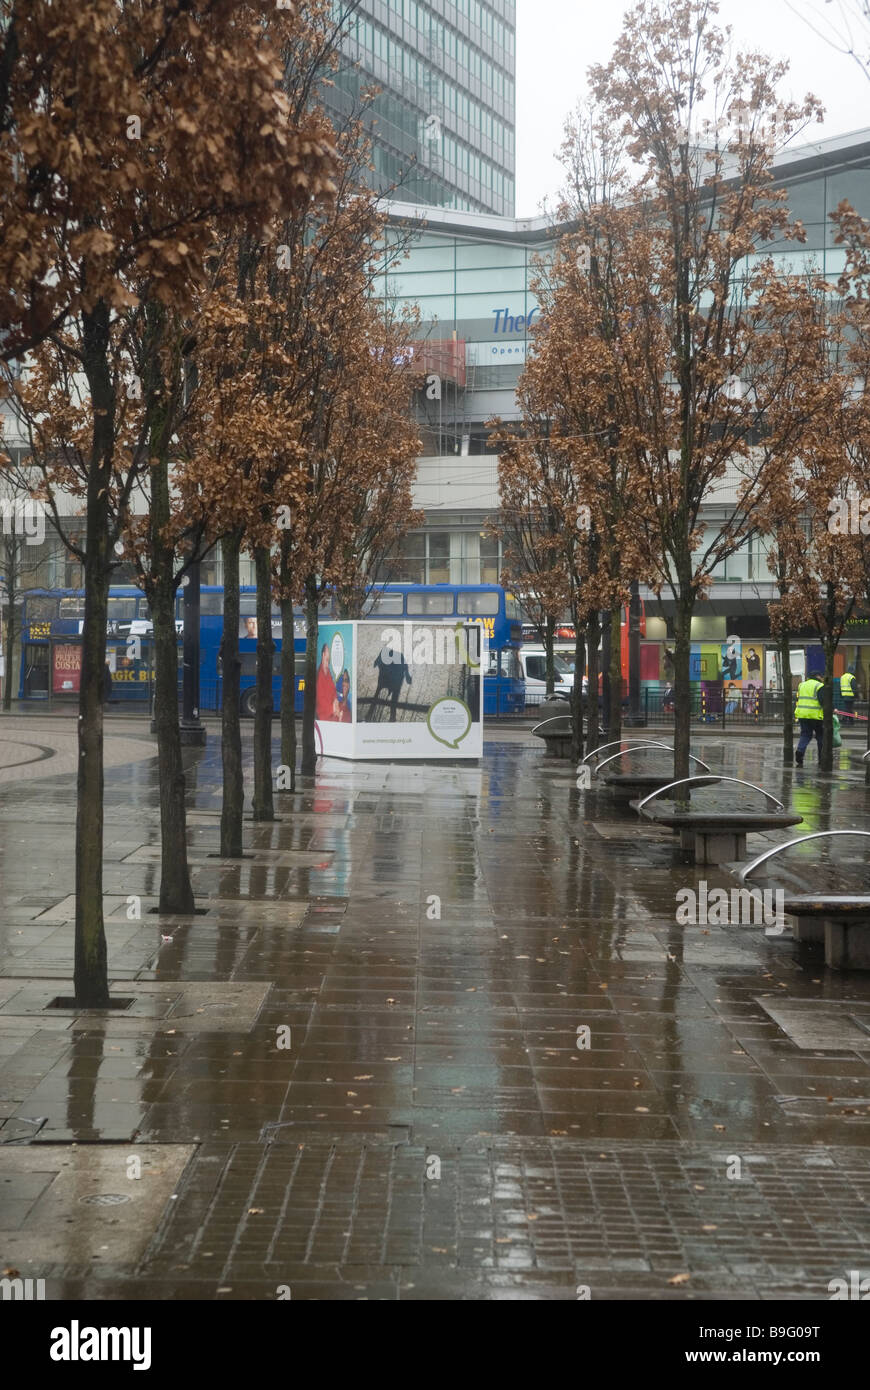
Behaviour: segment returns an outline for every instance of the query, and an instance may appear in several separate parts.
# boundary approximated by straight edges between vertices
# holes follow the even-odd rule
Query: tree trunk
[[[280,562],[282,638],[281,659],[281,762],[289,771],[289,785],[286,790],[295,791],[297,747],[295,705],[296,682],[295,671],[295,640],[292,592],[292,535],[289,530],[282,532]]]
[[[555,620],[551,615],[546,616],[544,635],[546,692],[547,699],[553,695],[555,682],[555,671],[553,646],[554,642]]]
[[[274,821],[273,785],[271,752],[273,700],[273,664],[274,644],[271,631],[271,563],[269,547],[257,546],[254,553],[257,595],[256,699],[254,733],[254,779],[253,820],[258,821]]]
[[[85,609],[82,633],[82,659],[79,694],[75,888],[76,896],[74,981],[75,1003],[78,1008],[107,1008],[109,1003],[106,944],[102,901],[103,817],[103,702],[110,564],[109,497],[114,441],[115,391],[108,363],[109,310],[102,301],[82,316],[84,366],[93,410],[92,444],[87,477],[85,537]]]
[[[866,739],[866,746],[867,756],[865,762],[865,785],[870,787],[870,673],[868,673],[868,677],[865,681],[864,685],[867,714]]]
[[[157,737],[161,828],[161,871],[159,913],[185,915],[194,912],[194,897],[189,874],[186,835],[185,781],[179,723],[178,692],[178,641],[175,626],[175,592],[171,572],[172,555],[171,551],[162,557],[150,598],[153,621],[155,669],[155,690],[154,713]],[[151,469],[152,496],[158,485],[155,475],[167,469],[165,462]]]
[[[6,712],[11,710],[13,687],[13,669],[15,630],[15,606],[17,559],[17,545],[13,543],[6,546],[6,568],[7,606],[5,616],[5,633],[4,637],[5,669],[3,700],[3,707]],[[49,670],[49,681],[52,674]]]
[[[824,643],[826,683],[822,692],[823,722],[823,744],[819,763],[820,771],[829,772],[833,771],[834,753],[833,743],[834,677],[834,658],[836,650],[836,642],[829,633],[826,637]]]
[[[599,670],[600,618],[598,610],[594,609],[588,613],[586,623],[587,645],[587,672],[588,678],[586,703],[587,719],[586,748],[590,752],[598,748],[600,743],[599,730],[599,707],[598,702]],[[582,669],[580,675],[582,688]]]
[[[584,667],[586,663],[586,646],[579,612],[574,611],[572,615],[575,632],[574,657],[574,684],[572,694],[572,758],[576,766],[584,756],[583,711],[583,696],[582,692]]]
[[[602,636],[601,641],[601,680],[602,692],[601,726],[605,729],[610,728],[611,708],[611,631],[609,622],[601,623],[601,616],[599,612],[598,619]]]
[[[149,533],[151,556],[151,573],[148,587],[153,619],[155,675],[154,709],[157,742],[160,807],[161,852],[160,913],[182,915],[193,914],[194,902],[187,859],[185,793],[185,779],[180,740],[178,696],[178,642],[175,626],[174,544],[168,537],[171,514],[169,475],[170,391],[161,366],[160,339],[165,332],[166,309],[152,301],[146,305],[147,355],[146,394],[148,413],[150,470]]]
[[[681,779],[690,776],[691,704],[691,622],[693,607],[691,592],[683,585],[678,592],[675,616],[674,676],[675,732],[674,779]]]
[[[629,609],[629,657],[628,666],[629,725],[636,728],[642,723],[641,706],[641,685],[640,672],[641,650],[640,644],[641,612],[641,604],[638,580],[631,582],[631,593]]]
[[[783,713],[782,717],[783,733],[783,759],[785,767],[792,767],[794,763],[794,710],[791,687],[790,642],[789,630],[783,626],[779,633],[778,646],[783,692]]]
[[[314,777],[316,770],[315,720],[316,712],[316,689],[318,658],[317,652],[318,630],[318,598],[316,577],[307,576],[305,583],[306,650],[304,703],[303,710],[303,733],[302,776]]]
[[[237,529],[222,540],[223,575],[224,579],[223,630],[221,645],[222,685],[223,689],[221,710],[222,798],[220,852],[223,858],[241,858],[243,853],[243,821],[244,785],[241,742],[239,628],[240,620],[239,565],[242,531]]]
[[[614,742],[621,739],[622,731],[622,708],[623,678],[621,648],[621,628],[622,606],[611,609],[610,616],[610,706],[608,728],[608,741]]]

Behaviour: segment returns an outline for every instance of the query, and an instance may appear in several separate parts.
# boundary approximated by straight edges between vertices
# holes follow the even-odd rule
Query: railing
[[[785,697],[781,691],[736,692],[732,699],[724,698],[721,690],[708,691],[692,685],[691,721],[701,727],[707,726],[723,728],[782,727],[784,705],[787,700],[789,713],[793,715],[795,696],[790,693]],[[641,697],[642,725],[650,727],[672,727],[675,721],[673,694],[665,688],[645,687]],[[868,717],[868,702],[855,703],[855,725],[841,718],[841,731],[865,726],[863,722]]]

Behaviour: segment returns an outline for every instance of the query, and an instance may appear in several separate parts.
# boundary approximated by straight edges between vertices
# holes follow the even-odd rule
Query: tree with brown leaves
[[[794,437],[782,432],[757,447],[765,416],[793,388],[799,339],[781,347],[780,336],[795,313],[793,297],[772,259],[750,260],[772,238],[801,239],[802,229],[789,221],[783,192],[774,187],[772,165],[775,150],[819,111],[815,100],[781,104],[776,93],[786,68],[755,53],[728,58],[726,34],[716,27],[714,0],[642,0],[627,14],[610,63],[590,69],[591,91],[602,118],[619,131],[639,175],[632,193],[636,231],[621,243],[613,271],[624,288],[623,308],[608,339],[610,380],[622,380],[618,423],[621,447],[634,450],[633,477],[642,506],[641,525],[650,527],[645,551],[659,565],[656,587],[672,591],[675,608],[675,776],[688,775],[691,703],[690,670],[691,620],[719,564],[737,551],[757,529],[756,514],[773,478],[794,450]],[[718,497],[728,504],[724,521],[712,521],[708,507]]]
[[[102,698],[108,588],[115,544],[126,521],[130,469],[117,481],[119,391],[117,316],[138,300],[135,285],[147,282],[149,300],[184,315],[205,277],[205,260],[217,226],[231,219],[256,231],[297,207],[331,197],[335,154],[322,118],[292,114],[282,90],[282,49],[293,40],[298,17],[294,6],[278,9],[264,0],[194,0],[187,4],[92,0],[70,8],[36,0],[25,5],[7,2],[0,65],[0,322],[6,358],[51,338],[53,352],[72,360],[86,385],[91,436],[86,448],[79,434],[78,459],[88,525],[82,554],[86,592],[80,703],[76,894],[75,1002],[85,1008],[109,1004],[102,914]],[[63,461],[49,486],[62,485],[68,465]],[[138,449],[123,461],[138,469],[143,463]]]

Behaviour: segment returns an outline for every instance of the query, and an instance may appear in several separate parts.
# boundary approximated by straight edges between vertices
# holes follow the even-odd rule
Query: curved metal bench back
[[[581,765],[591,758],[596,757],[610,748],[631,745],[636,749],[647,747],[654,747],[673,752],[673,746],[664,744],[653,740],[629,739],[615,741],[602,745],[586,754],[581,761]],[[632,751],[632,747],[626,747],[625,751]]]
[[[745,880],[750,873],[764,862],[785,850],[800,844],[821,838],[828,838],[842,836],[861,836],[870,839],[870,832],[858,830],[831,830],[822,832],[814,832],[805,836],[795,838],[764,853],[742,869],[738,876],[741,882]]]
[[[568,714],[562,714],[553,716],[533,727],[531,731],[533,736],[538,735],[543,737],[543,735],[539,735],[539,730],[545,729],[547,725],[567,719],[570,721],[571,716]]]
[[[604,760],[595,770],[597,775],[600,774],[602,768],[610,762],[622,757],[624,753],[617,753]],[[694,761],[699,767],[704,768],[708,773],[712,770],[701,760],[693,755],[689,754],[690,761]],[[627,754],[643,752],[644,748],[630,748],[623,751]],[[660,745],[672,753],[674,750],[666,745]]]
[[[678,780],[658,789],[638,804],[638,811],[651,800],[665,792],[678,786],[685,785],[695,782],[702,782],[709,785],[709,778],[703,777],[693,777]],[[717,783],[726,782],[735,783],[749,787],[761,793],[776,804],[781,810],[785,810],[783,803],[762,788],[741,779],[717,775]]]

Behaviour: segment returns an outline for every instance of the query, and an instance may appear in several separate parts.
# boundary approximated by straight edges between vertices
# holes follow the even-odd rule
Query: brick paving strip
[[[593,827],[571,778],[518,739],[489,743],[481,767],[320,766],[316,790],[278,799],[279,823],[246,827],[246,861],[218,860],[219,745],[191,754],[191,865],[202,916],[166,920],[148,913],[156,902],[156,781],[150,740],[117,734],[107,778],[106,920],[114,991],[133,1002],[107,1017],[45,1006],[70,989],[73,778],[17,778],[0,792],[0,1264],[6,1243],[22,1275],[46,1278],[49,1298],[557,1298],[631,1298],[827,1299],[830,1280],[870,1268],[870,976],[830,974],[813,954],[751,928],[675,926],[675,888],[725,876],[680,865],[671,841],[602,811]],[[838,824],[868,825],[864,784],[846,766],[801,807],[809,829],[824,828],[832,800]],[[732,771],[789,796],[770,740],[706,745]],[[57,720],[33,721],[32,744],[54,744]],[[61,1176],[76,1170],[87,1192]],[[126,919],[131,895],[142,915]]]

